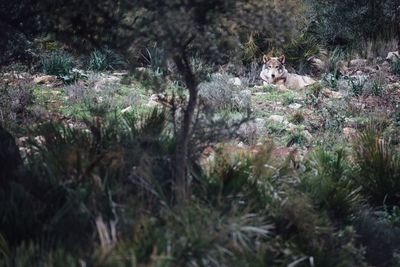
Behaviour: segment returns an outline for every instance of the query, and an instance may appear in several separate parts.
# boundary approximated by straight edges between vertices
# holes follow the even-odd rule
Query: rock
[[[118,72],[113,72],[112,75],[115,76],[119,77],[120,76],[125,76],[129,74],[129,72],[127,71],[122,71]]]
[[[301,108],[303,106],[301,104],[297,103],[293,103],[288,106],[288,107],[292,109],[297,110]]]
[[[241,90],[240,93],[241,94],[245,96],[251,96],[252,93],[251,90],[247,89],[243,90]]]
[[[106,77],[99,77],[94,83],[93,87],[94,91],[98,92],[102,91],[109,86],[114,85],[120,83],[121,79],[121,77],[115,76],[108,76]]]
[[[146,105],[149,107],[154,107],[161,106],[161,103],[159,101],[160,98],[164,98],[164,95],[160,94],[152,94],[149,99],[148,103]]]
[[[386,58],[387,61],[392,62],[397,61],[395,60],[400,60],[400,55],[399,51],[395,51],[393,52],[389,52]]]
[[[288,123],[287,126],[288,131],[292,132],[296,131],[297,127],[296,125],[292,123]]]
[[[348,127],[344,127],[346,128],[343,128],[343,133],[344,137],[346,140],[350,140],[356,136],[357,132],[357,130],[353,128]]]
[[[254,92],[254,94],[252,95],[259,96],[265,96],[269,94],[265,92]]]
[[[324,89],[322,92],[323,95],[328,98],[338,99],[342,99],[343,98],[343,94],[339,92],[330,90],[328,89]]]
[[[311,143],[313,141],[313,137],[311,133],[307,130],[304,130],[303,133],[305,137],[306,138],[308,143]]]
[[[237,86],[242,86],[243,84],[241,80],[239,79],[241,78],[235,77],[233,78],[231,78],[227,81],[231,84]]]
[[[265,119],[259,118],[257,118],[253,120],[242,124],[239,129],[239,135],[241,135],[247,138],[252,141],[256,141],[257,137],[263,136],[267,134],[266,127],[265,128],[266,123]]]
[[[325,63],[326,62],[324,62],[320,59],[315,57],[311,57],[309,60],[313,67],[314,66],[317,70],[321,71],[325,71],[327,67]]]
[[[348,127],[352,128],[352,126],[357,126],[357,120],[353,118],[345,118],[344,120],[346,127],[347,125],[346,129]]]
[[[45,75],[41,76],[35,77],[33,82],[36,84],[46,84],[51,83],[57,81],[57,77],[52,75]]]
[[[354,59],[350,61],[350,67],[357,67],[366,66],[368,61],[365,59]]]
[[[288,123],[287,119],[283,116],[279,115],[271,115],[268,119],[273,122],[283,124],[288,124]]]

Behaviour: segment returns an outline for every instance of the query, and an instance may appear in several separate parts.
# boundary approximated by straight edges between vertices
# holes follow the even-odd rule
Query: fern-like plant
[[[360,134],[354,145],[355,159],[358,169],[355,180],[362,188],[362,190],[366,197],[375,205],[398,205],[400,202],[400,154],[384,140],[379,130],[373,126],[369,126],[365,131]]]

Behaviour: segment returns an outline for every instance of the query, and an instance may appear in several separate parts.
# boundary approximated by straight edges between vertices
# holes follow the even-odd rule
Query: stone
[[[322,91],[322,93],[325,97],[335,99],[341,99],[343,98],[343,94],[339,92],[330,90],[328,89],[326,89]]]
[[[96,80],[95,81],[93,87],[94,91],[98,92],[102,91],[109,86],[114,85],[120,83],[121,79],[121,77],[113,76],[108,76],[104,77],[100,77]]]
[[[47,84],[57,81],[57,77],[52,75],[45,75],[41,76],[35,77],[33,82],[36,84]]]
[[[350,140],[356,136],[357,132],[357,130],[353,128],[349,127],[345,127],[344,129],[343,127],[343,133],[344,137],[346,140]]]
[[[399,51],[392,51],[394,52],[389,52],[386,58],[387,61],[392,62],[397,61],[395,60],[400,60],[400,55]]]
[[[301,104],[297,103],[293,103],[288,106],[288,107],[292,109],[297,110],[301,108],[303,106]]]
[[[350,61],[350,67],[359,67],[367,65],[367,60],[365,59],[354,59]]]
[[[284,124],[288,124],[288,122],[286,118],[284,116],[280,115],[271,115],[269,118],[270,121],[277,123]]]
[[[304,130],[303,133],[309,144],[310,143],[313,141],[313,137],[311,133],[307,130]]]
[[[237,86],[242,86],[243,84],[241,80],[239,79],[241,78],[235,77],[233,78],[231,78],[227,81],[231,84]]]
[[[325,71],[327,67],[325,63],[326,62],[324,62],[320,59],[315,57],[311,57],[309,60],[312,65],[318,70],[321,71]]]

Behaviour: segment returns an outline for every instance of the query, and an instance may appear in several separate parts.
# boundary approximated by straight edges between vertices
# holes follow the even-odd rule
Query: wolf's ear
[[[264,64],[268,62],[270,59],[270,57],[266,55],[263,55],[263,62]]]
[[[285,64],[285,55],[281,55],[278,59],[280,63],[281,62],[283,64]]]

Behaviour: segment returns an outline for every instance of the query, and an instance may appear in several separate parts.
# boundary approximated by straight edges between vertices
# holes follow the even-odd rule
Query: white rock
[[[367,64],[367,60],[365,59],[354,59],[350,61],[350,67],[356,67],[365,66]]]
[[[271,115],[269,118],[270,121],[277,123],[284,124],[288,124],[288,122],[284,116],[278,115]]]
[[[288,131],[293,132],[297,129],[297,126],[296,125],[292,123],[288,123],[287,126]]]
[[[349,140],[355,137],[357,133],[357,130],[353,128],[349,127],[345,127],[344,129],[343,127],[343,134],[346,140]]]
[[[309,60],[313,66],[317,69],[321,71],[324,71],[327,67],[325,63],[326,62],[324,62],[320,59],[315,57],[311,57],[310,59],[309,57]]]
[[[44,76],[35,77],[33,82],[36,84],[47,84],[53,82],[57,80],[57,77],[52,75],[42,75]]]
[[[232,78],[230,78],[228,82],[231,84],[238,86],[242,86],[242,80],[241,82],[240,78],[236,77]]]
[[[303,106],[301,104],[297,103],[293,103],[288,106],[289,108],[297,110],[301,108]]]
[[[392,62],[396,60],[400,60],[400,55],[399,51],[395,51],[393,52],[389,52],[386,58],[386,60],[390,61],[391,62]]]
[[[160,105],[160,103],[156,101],[150,100],[149,100],[147,104],[146,105],[146,106],[151,107],[155,107]]]
[[[343,98],[343,94],[339,92],[330,90],[328,89],[324,89],[326,90],[323,90],[322,94],[326,97],[335,99],[339,99]]]
[[[308,142],[311,143],[313,139],[313,137],[311,133],[307,130],[304,130],[303,133]]]

